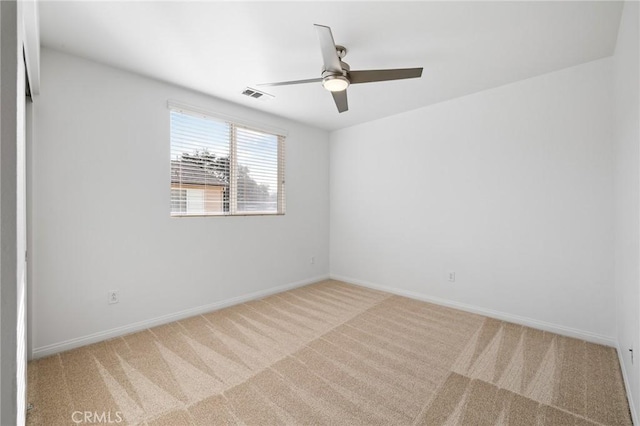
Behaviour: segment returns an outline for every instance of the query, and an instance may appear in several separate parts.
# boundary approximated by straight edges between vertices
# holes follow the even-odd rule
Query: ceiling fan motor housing
[[[350,70],[350,66],[346,62],[340,61],[340,64],[342,69],[341,73],[340,71],[327,70],[323,67],[321,75],[323,79],[324,78],[328,76],[336,76],[341,75],[347,77]]]
[[[324,88],[332,92],[345,90],[350,84],[348,77],[348,72],[350,71],[350,67],[347,63],[340,60],[340,64],[342,69],[341,72],[325,70],[323,68],[322,75],[322,83]],[[342,51],[344,51],[346,55],[346,49]]]

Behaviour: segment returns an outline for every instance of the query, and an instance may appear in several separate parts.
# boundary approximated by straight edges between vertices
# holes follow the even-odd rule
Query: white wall
[[[614,58],[614,96],[615,172],[616,218],[615,237],[615,272],[616,290],[617,336],[623,369],[627,378],[632,399],[631,403],[637,413],[640,413],[640,373],[637,366],[640,361],[640,245],[640,157],[639,60],[639,6],[637,2],[627,2],[624,7]],[[635,363],[631,364],[630,348],[635,350]]]
[[[611,92],[611,59],[604,59],[383,119],[334,132],[330,144],[330,170],[331,276],[454,305],[576,336],[613,344],[615,331],[613,281],[613,224]],[[456,272],[456,283],[446,282],[444,273],[450,269]]]
[[[41,93],[33,113],[37,116],[31,167],[33,322],[33,346],[36,357],[127,331],[175,313],[259,292],[268,292],[277,287],[316,281],[328,276],[328,133],[316,129],[68,55],[45,49],[41,58]],[[287,211],[285,216],[189,218],[169,218],[169,123],[168,98],[217,112],[289,130],[286,146]],[[107,290],[120,290],[120,304],[107,305]],[[310,256],[315,256],[315,264],[310,264]]]

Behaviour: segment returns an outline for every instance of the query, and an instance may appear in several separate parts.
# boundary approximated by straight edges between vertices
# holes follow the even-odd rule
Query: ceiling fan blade
[[[256,84],[259,86],[277,86],[290,85],[301,84],[312,83],[321,82],[323,78],[313,78],[315,79],[297,80],[293,81],[289,81],[270,83]]]
[[[341,113],[347,111],[348,109],[347,90],[342,90],[344,91],[331,92],[332,95],[338,110]]]
[[[408,68],[406,69],[396,69],[374,70],[350,71],[348,75],[351,84],[385,81],[402,79],[417,78],[421,77],[423,68]]]
[[[336,46],[332,34],[330,27],[316,24],[314,24],[319,40],[325,71],[342,72],[342,68],[340,64],[340,60],[337,54]]]

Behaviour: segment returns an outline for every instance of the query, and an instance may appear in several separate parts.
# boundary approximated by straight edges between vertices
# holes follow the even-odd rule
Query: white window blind
[[[201,113],[173,107],[170,112],[171,118],[171,216],[241,215],[264,214],[284,214],[284,136],[268,132]]]

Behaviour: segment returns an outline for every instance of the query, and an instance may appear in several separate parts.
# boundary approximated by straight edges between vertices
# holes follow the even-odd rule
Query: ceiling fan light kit
[[[347,48],[335,44],[330,27],[315,24],[323,59],[323,67],[321,78],[260,84],[260,86],[278,86],[322,82],[323,87],[331,93],[337,108],[340,113],[348,110],[347,94],[346,90],[350,84],[386,81],[421,77],[423,68],[372,70],[351,71],[349,65],[341,60],[347,53]]]
[[[325,89],[331,92],[337,92],[341,91],[346,90],[349,85],[349,80],[345,77],[341,75],[331,75],[323,78],[322,84]]]

